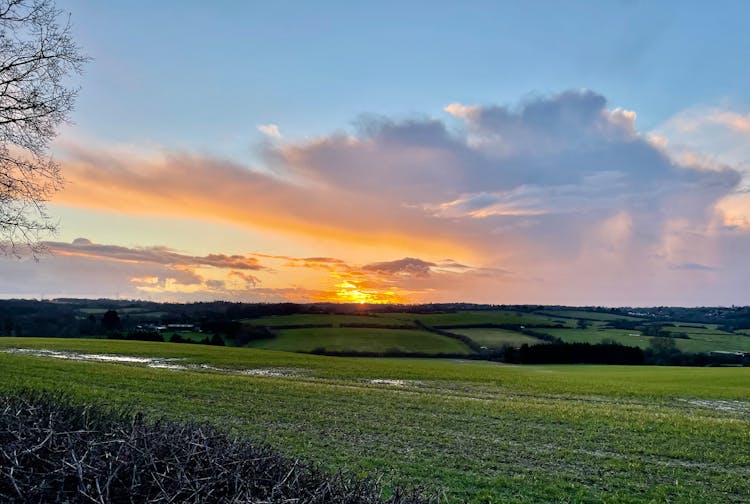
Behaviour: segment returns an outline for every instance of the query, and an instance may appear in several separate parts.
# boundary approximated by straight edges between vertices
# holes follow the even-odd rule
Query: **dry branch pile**
[[[141,416],[107,410],[99,407],[81,407],[62,396],[29,392],[22,395],[0,396],[0,502],[131,503],[386,503],[398,504],[430,502],[416,492],[397,492],[383,501],[381,490],[375,482],[327,474],[310,466],[281,456],[270,449],[235,440],[211,428],[165,422],[149,423]]]

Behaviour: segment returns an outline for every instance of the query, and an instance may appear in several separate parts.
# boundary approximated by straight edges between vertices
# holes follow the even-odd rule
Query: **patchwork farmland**
[[[244,440],[332,475],[342,470],[348,479],[377,478],[381,499],[388,499],[393,488],[421,488],[428,502],[746,502],[749,497],[750,369],[719,358],[708,367],[568,365],[516,365],[507,360],[535,348],[575,349],[580,341],[615,352],[636,347],[651,359],[665,341],[677,356],[691,349],[740,355],[750,339],[743,328],[719,321],[711,323],[580,310],[533,308],[431,312],[303,313],[184,320],[170,325],[170,307],[147,306],[120,312],[136,326],[163,327],[160,341],[118,339],[118,333],[91,334],[86,338],[2,337],[0,343],[0,395],[64,392],[70,403],[140,411],[146,419],[209,426],[230,437]],[[84,325],[108,312],[85,306],[75,317]],[[216,337],[225,345],[211,344]]]

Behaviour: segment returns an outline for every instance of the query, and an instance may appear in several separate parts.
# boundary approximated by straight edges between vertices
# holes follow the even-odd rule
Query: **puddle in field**
[[[174,358],[150,357],[129,356],[114,354],[93,354],[41,349],[20,349],[8,349],[5,353],[11,353],[51,358],[81,361],[117,363],[142,364],[149,368],[179,371],[192,371],[201,370],[249,376],[276,377],[293,377],[301,375],[299,370],[291,368],[260,368],[238,369],[217,367],[206,364],[179,364],[184,359]]]
[[[731,412],[746,413],[750,413],[750,404],[749,402],[734,400],[713,400],[691,399],[678,399],[693,406],[710,409],[717,411]]]
[[[236,374],[251,376],[276,377],[290,377],[299,376],[299,370],[291,368],[263,368],[241,369],[231,369],[215,367],[205,364],[197,365],[198,368],[212,371],[225,372]]]
[[[409,380],[391,379],[373,379],[368,381],[373,384],[388,385],[402,387],[419,385],[418,381]]]
[[[131,356],[111,354],[89,354],[73,352],[47,350],[45,349],[24,349],[9,349],[6,353],[14,353],[42,357],[46,357],[71,360],[94,361],[99,362],[132,363],[158,366],[165,365],[176,360],[164,358]]]

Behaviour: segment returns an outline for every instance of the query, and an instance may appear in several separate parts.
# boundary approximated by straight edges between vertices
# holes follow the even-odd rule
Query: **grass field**
[[[443,353],[469,354],[473,352],[467,345],[458,340],[421,330],[336,327],[332,328],[312,328],[275,330],[278,335],[275,339],[267,339],[251,342],[249,347],[296,352],[309,352],[317,348],[323,348],[328,351],[384,352],[390,350],[396,350],[404,352],[419,352],[436,354]]]
[[[361,315],[319,314],[291,314],[293,315],[274,316],[246,319],[242,319],[242,322],[253,325],[260,326],[269,326],[267,327],[294,325],[325,325],[337,326],[344,324],[363,324],[388,326],[392,325],[413,324],[413,317],[411,320],[403,314],[397,314],[405,317],[403,319],[399,317],[386,317],[382,315],[370,315],[372,316]]]
[[[547,325],[559,323],[554,317],[508,310],[498,310],[496,311],[463,311],[448,313],[415,314],[407,313],[388,313],[380,314],[381,317],[405,321],[418,320],[424,324],[431,326],[441,326],[448,325],[455,326],[492,323],[496,324]],[[567,321],[573,327],[575,321]]]
[[[599,329],[594,327],[587,329],[543,329],[543,332],[559,338],[566,342],[598,343],[605,339],[613,340],[624,345],[640,347],[644,349],[648,347],[651,337],[639,335],[639,331],[614,329]],[[729,351],[750,351],[750,337],[728,333],[723,334],[715,333],[689,333],[689,339],[674,338],[677,347],[684,352],[708,352],[716,350]]]
[[[637,329],[614,329],[606,327],[608,322],[615,319],[639,320],[632,317],[622,317],[605,313],[565,310],[551,310],[535,313],[506,310],[496,310],[430,314],[388,313],[367,316],[303,314],[246,319],[246,323],[272,327],[311,324],[332,326],[326,329],[283,329],[278,339],[254,342],[251,346],[265,349],[308,352],[321,346],[330,351],[381,351],[397,348],[403,351],[430,352],[431,345],[438,345],[434,352],[454,353],[466,350],[463,344],[434,335],[416,339],[411,331],[387,328],[393,326],[413,325],[417,321],[435,327],[450,326],[450,331],[468,336],[480,345],[495,348],[507,345],[538,344],[540,340],[513,331],[500,329],[461,327],[482,324],[518,324],[533,328],[538,325],[564,324],[566,328],[539,328],[538,330],[559,338],[566,342],[598,343],[606,339],[626,345],[647,348],[651,338],[643,335]],[[676,323],[674,327],[666,325],[662,330],[675,333],[685,332],[690,339],[675,338],[676,347],[685,352],[736,351],[750,351],[750,336],[720,331],[716,325],[684,324]],[[381,325],[384,329],[358,329],[340,327],[346,324],[360,324]],[[584,318],[590,322],[587,328],[578,330],[576,318],[558,319],[557,316]]]
[[[490,328],[467,328],[463,329],[453,329],[451,332],[464,335],[468,337],[478,344],[490,348],[499,348],[505,346],[519,347],[525,344],[532,345],[544,343],[542,340],[514,331]]]
[[[249,319],[243,319],[243,322],[255,325],[274,326],[285,325],[321,324],[334,325],[346,324],[397,325],[412,325],[417,320],[429,326],[497,323],[495,324],[524,324],[529,325],[542,324],[546,325],[562,322],[550,316],[506,310],[464,311],[446,313],[382,313],[371,315],[306,314],[298,314],[282,316],[273,316]],[[564,321],[572,327],[575,321]]]
[[[224,429],[319,463],[333,471],[341,467],[360,475],[380,473],[385,481],[420,483],[445,492],[450,502],[693,502],[748,502],[750,493],[750,368],[695,368],[588,366],[513,366],[482,362],[442,360],[337,358],[249,349],[120,341],[18,338],[0,338],[0,347],[39,348],[181,359],[182,364],[207,364],[214,368],[178,371],[148,368],[143,365],[72,361],[0,352],[0,389],[63,389],[81,400],[135,405],[150,415],[213,423]],[[216,369],[253,370],[258,375],[221,372]]]
[[[634,321],[643,320],[641,318],[616,314],[605,313],[574,310],[544,310],[538,313],[540,313],[551,316],[566,317],[588,320],[601,321],[624,320]]]
[[[704,326],[683,325],[675,322],[674,327],[670,326],[665,326],[661,329],[668,332],[683,332],[691,336],[694,335],[732,335],[733,333],[719,330],[717,326],[712,324],[708,324]]]
[[[192,331],[165,331],[163,334],[165,341],[169,341],[173,334],[178,334],[181,338],[195,342],[199,342],[207,338],[211,339],[211,334],[204,333]]]

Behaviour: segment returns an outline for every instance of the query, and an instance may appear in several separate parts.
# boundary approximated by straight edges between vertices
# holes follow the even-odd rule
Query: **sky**
[[[711,5],[685,1],[373,2],[97,2],[90,0],[58,0],[58,6],[70,14],[74,36],[91,60],[71,84],[80,88],[71,124],[61,127],[51,149],[67,181],[48,206],[60,229],[48,239],[48,256],[0,259],[0,297],[101,297],[179,301],[315,302],[394,303],[457,302],[623,306],[749,304],[750,200],[750,59],[749,4],[737,1]]]

